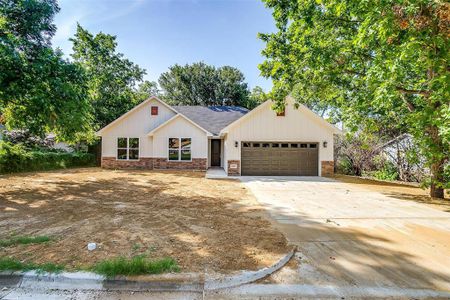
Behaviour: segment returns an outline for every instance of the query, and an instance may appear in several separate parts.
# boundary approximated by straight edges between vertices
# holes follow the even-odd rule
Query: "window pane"
[[[274,148],[278,148],[279,146],[279,144],[277,143],[273,143],[272,146]]]
[[[185,148],[191,147],[191,138],[182,138],[181,141],[181,147],[183,148],[187,147]]]
[[[300,144],[300,147],[303,148],[307,148],[307,144]]]
[[[179,138],[169,138],[169,148],[179,148]]]
[[[291,148],[298,148],[298,144],[294,143],[292,143],[291,146]]]
[[[125,149],[118,149],[117,158],[117,159],[122,160],[126,160],[127,158],[127,150]]]
[[[283,144],[285,143],[281,144],[281,147],[284,148],[288,148],[289,146],[289,144]]]
[[[133,159],[135,160],[139,159],[139,150],[135,149],[130,149],[129,152],[129,159]]]
[[[182,150],[181,153],[181,160],[191,160],[191,150]]]
[[[129,138],[129,148],[139,148],[139,138]]]
[[[127,138],[118,138],[118,148],[127,148]]]
[[[263,143],[262,146],[263,148],[267,148],[271,145],[268,143]]]
[[[310,144],[310,148],[317,148],[317,144]]]
[[[169,148],[169,160],[178,160],[179,154],[179,150],[170,150]]]
[[[253,147],[260,147],[260,144],[258,143],[253,143]]]

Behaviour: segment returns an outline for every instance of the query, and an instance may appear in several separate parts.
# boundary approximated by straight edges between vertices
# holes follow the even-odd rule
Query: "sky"
[[[250,87],[261,86],[266,92],[272,87],[271,80],[261,77],[257,66],[265,60],[260,53],[265,44],[257,38],[258,32],[267,33],[276,30],[270,10],[264,6],[261,0],[59,0],[61,11],[55,16],[55,23],[58,29],[53,39],[53,45],[62,49],[67,57],[72,53],[72,45],[69,39],[75,32],[77,22],[92,33],[103,32],[117,36],[118,51],[147,71],[146,80],[156,81],[161,73],[166,72],[171,65],[192,63],[201,61],[219,67],[225,65],[236,67],[243,72]]]

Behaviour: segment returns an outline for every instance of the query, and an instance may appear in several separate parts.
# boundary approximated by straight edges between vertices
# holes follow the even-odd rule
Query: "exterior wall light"
[[[323,141],[323,147],[326,148],[327,148],[327,143],[328,145],[327,141]]]
[[[237,141],[235,141],[235,147],[238,147],[239,146],[239,142]]]

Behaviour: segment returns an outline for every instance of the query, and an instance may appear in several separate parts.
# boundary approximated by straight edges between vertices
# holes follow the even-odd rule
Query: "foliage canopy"
[[[249,92],[245,78],[241,71],[233,67],[225,66],[217,68],[201,62],[190,65],[181,66],[177,64],[170,67],[169,71],[160,75],[159,82],[163,92],[162,98],[172,105],[201,105],[206,106],[219,105],[248,106],[248,102]]]
[[[46,132],[53,132],[61,138],[69,141],[77,139],[77,133],[88,130],[91,120],[90,107],[86,97],[85,77],[81,68],[63,59],[61,51],[52,49],[51,40],[56,30],[53,19],[59,8],[55,0],[1,0],[0,5],[0,111],[8,127],[27,129],[36,134],[42,135]]]
[[[443,197],[443,188],[449,183],[444,174],[444,169],[448,167],[450,147],[450,90],[449,86],[450,26],[450,3],[431,0],[388,1],[380,0],[265,0],[267,7],[272,8],[278,31],[270,34],[260,34],[260,38],[267,44],[263,52],[267,60],[259,66],[264,76],[273,78],[274,88],[271,94],[277,101],[277,108],[283,107],[283,98],[294,90],[298,101],[337,108],[336,112],[349,131],[355,131],[362,127],[374,133],[384,127],[393,127],[399,131],[411,133],[417,141],[421,151],[426,157],[432,173],[431,182],[431,196]]]

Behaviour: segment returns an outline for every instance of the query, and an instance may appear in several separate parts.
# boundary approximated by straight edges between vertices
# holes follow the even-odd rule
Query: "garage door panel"
[[[242,175],[267,175],[308,176],[318,176],[318,145],[313,143],[297,142],[243,142],[243,146],[241,152]]]

